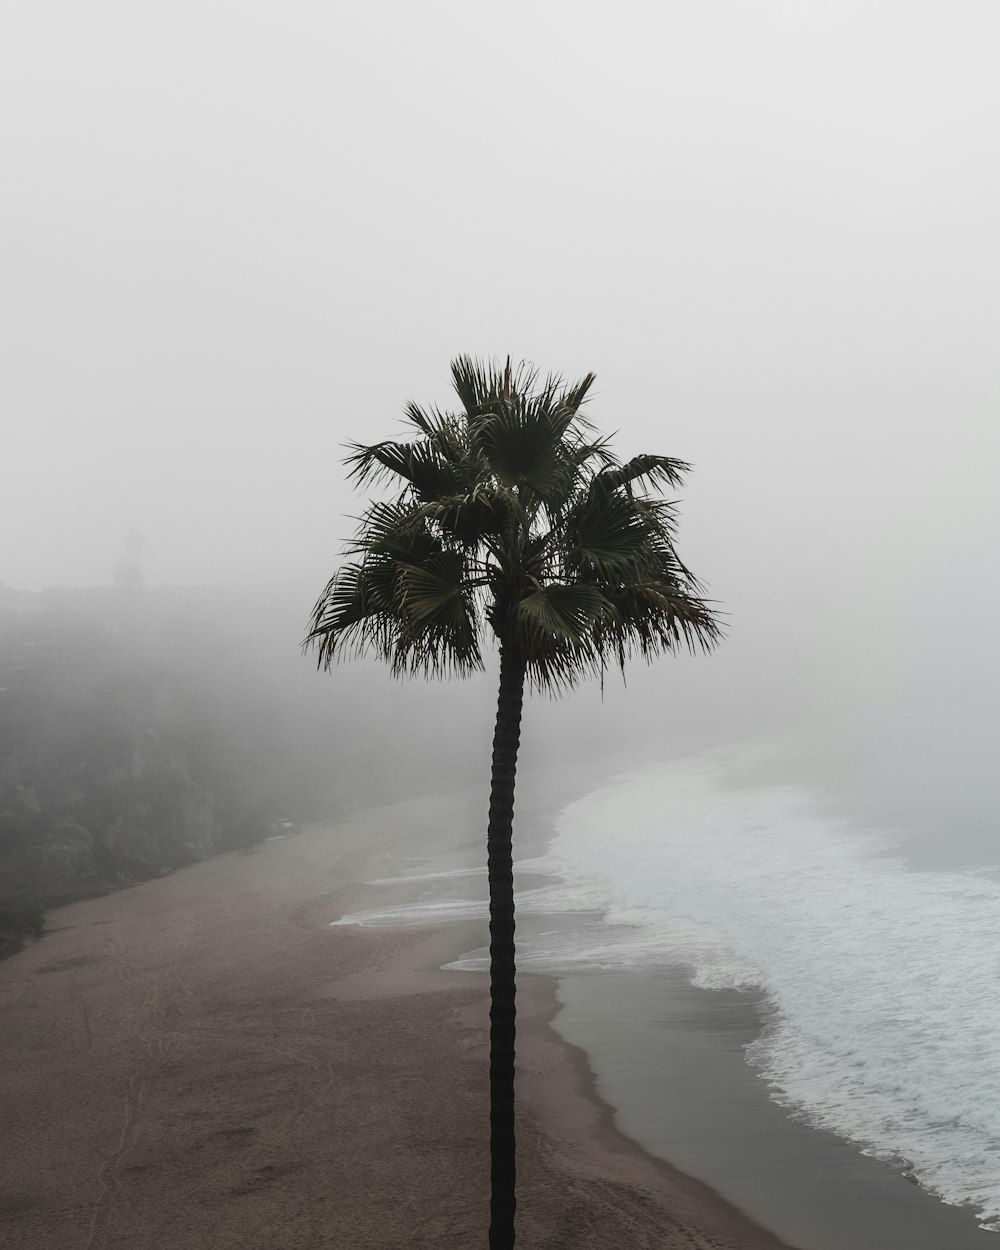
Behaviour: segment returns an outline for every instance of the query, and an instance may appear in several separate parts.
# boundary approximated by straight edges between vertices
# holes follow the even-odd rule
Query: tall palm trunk
[[[499,698],[493,748],[488,837],[488,873],[490,904],[490,1094],[491,1196],[490,1250],[511,1250],[515,1242],[516,1178],[514,1113],[515,1006],[515,931],[512,866],[512,833],[516,761],[519,743],[525,672],[524,660],[513,647],[501,647]]]

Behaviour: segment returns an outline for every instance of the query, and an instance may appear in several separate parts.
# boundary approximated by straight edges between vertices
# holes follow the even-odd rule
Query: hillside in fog
[[[320,675],[297,648],[306,606],[293,595],[226,588],[146,591],[115,587],[24,592],[0,588],[0,893],[15,901],[31,894],[44,902],[96,892],[127,879],[141,879],[259,841],[280,818],[298,822],[333,817],[370,798],[403,796],[415,784],[429,789],[471,776],[461,761],[469,727],[434,718],[434,697],[418,703],[369,668],[345,666],[332,676]],[[436,751],[399,751],[400,742],[419,743],[427,718],[437,719]]]

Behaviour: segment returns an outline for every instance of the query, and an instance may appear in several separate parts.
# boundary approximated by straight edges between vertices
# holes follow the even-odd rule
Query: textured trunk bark
[[[511,1250],[515,1241],[516,1180],[514,1098],[515,1022],[515,930],[512,869],[512,832],[516,761],[519,743],[525,672],[524,660],[511,649],[501,648],[500,685],[493,751],[488,836],[488,872],[490,903],[490,1099],[491,1197],[490,1250]]]

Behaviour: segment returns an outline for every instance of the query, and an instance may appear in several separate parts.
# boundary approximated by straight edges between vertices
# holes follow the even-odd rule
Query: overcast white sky
[[[0,48],[3,407],[0,580],[15,587],[108,583],[129,529],[142,530],[151,584],[285,579],[319,590],[360,505],[343,484],[342,443],[392,436],[404,400],[446,401],[447,362],[462,351],[530,358],[544,370],[599,374],[592,418],[618,434],[620,452],[661,451],[696,463],[684,504],[681,553],[734,615],[730,664],[759,664],[758,646],[803,665],[864,660],[862,679],[908,682],[948,634],[961,652],[988,657],[995,632],[1000,168],[1000,6],[987,0],[713,0],[364,3],[258,0],[35,0],[6,6]]]

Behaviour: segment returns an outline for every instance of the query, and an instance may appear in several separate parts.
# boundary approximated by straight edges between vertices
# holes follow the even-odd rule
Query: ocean
[[[519,968],[556,974],[563,1008],[555,1027],[588,1052],[603,1096],[616,1108],[620,1125],[647,1148],[709,1183],[758,1220],[806,1250],[963,1250],[1000,1244],[1000,864],[983,802],[974,821],[966,792],[961,826],[949,828],[947,803],[913,805],[912,765],[852,770],[818,741],[739,743],[684,758],[654,759],[604,780],[558,811],[546,850],[518,863]],[[483,870],[431,865],[426,902],[363,917],[368,924],[482,915]],[[481,969],[485,953],[477,950],[454,966]]]

